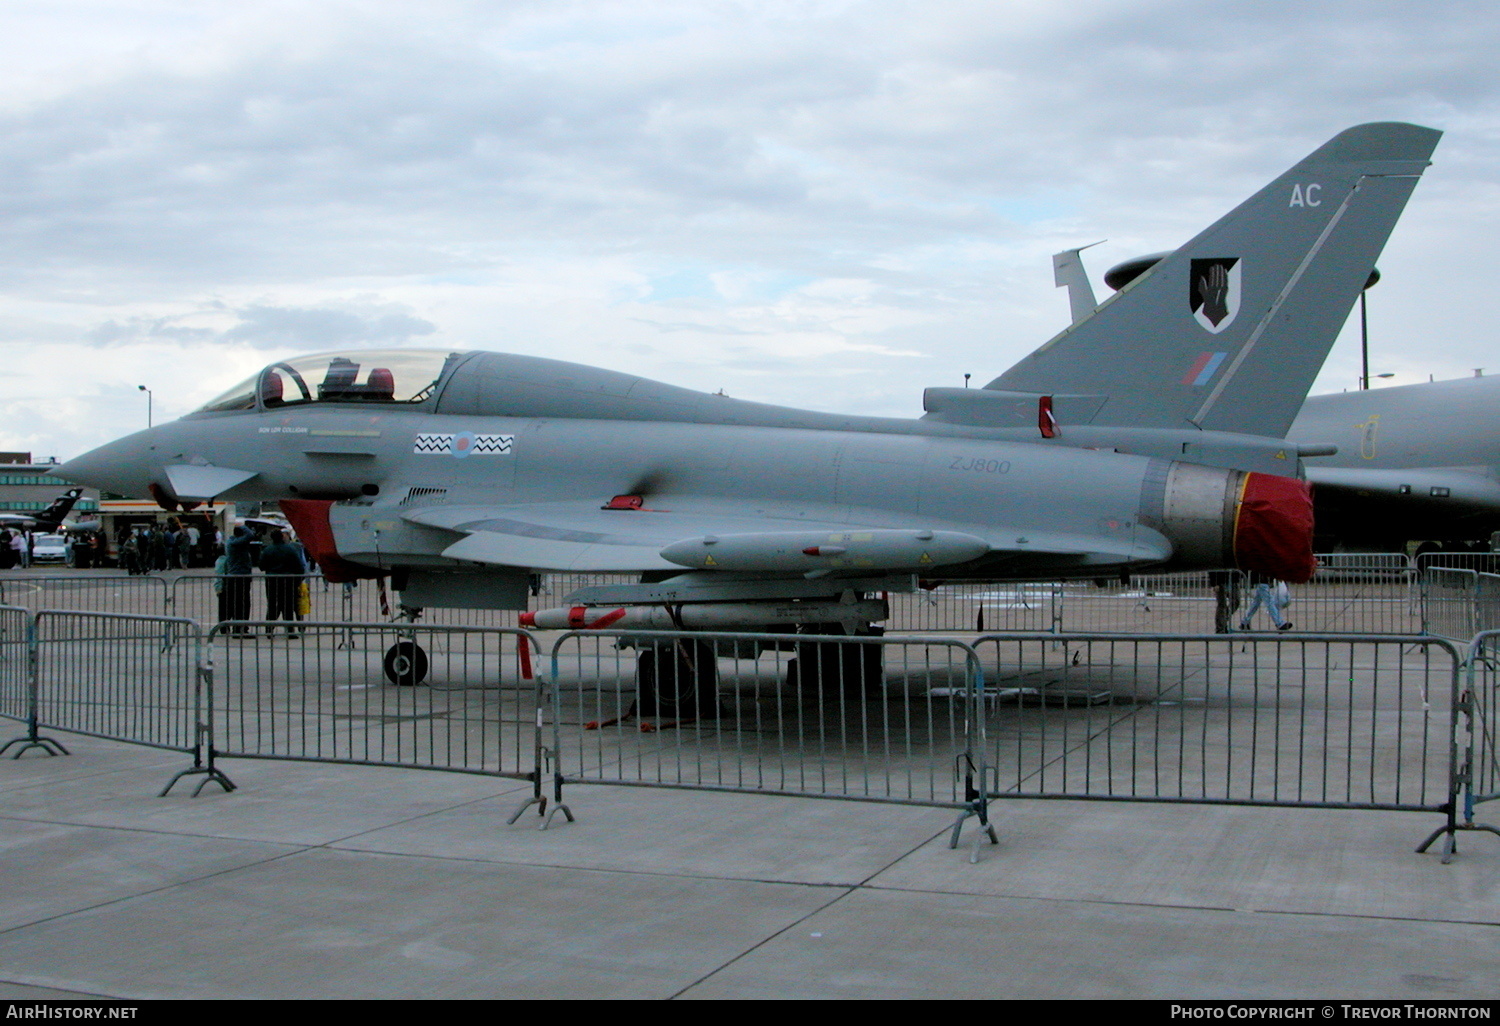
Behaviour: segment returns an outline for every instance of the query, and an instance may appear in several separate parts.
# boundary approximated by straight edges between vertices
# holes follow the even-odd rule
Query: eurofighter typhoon
[[[1298,457],[1332,448],[1288,445],[1285,434],[1438,141],[1437,130],[1385,122],[1347,129],[984,388],[927,388],[920,420],[839,415],[756,404],[557,360],[482,351],[379,350],[305,356],[275,363],[188,416],[103,446],[58,468],[62,476],[115,492],[151,495],[170,510],[215,500],[276,500],[330,581],[389,576],[405,607],[526,608],[530,574],[566,571],[630,572],[640,583],[581,589],[565,608],[529,612],[522,621],[544,628],[594,626],[869,633],[885,615],[880,593],[910,591],[930,582],[1097,578],[1136,571],[1241,568],[1301,582],[1313,573],[1311,500]]]

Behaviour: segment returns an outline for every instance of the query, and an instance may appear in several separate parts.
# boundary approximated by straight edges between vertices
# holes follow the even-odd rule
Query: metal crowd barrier
[[[1437,568],[1460,569],[1488,573],[1500,573],[1500,552],[1474,552],[1437,551],[1421,553],[1414,561],[1418,573]]]
[[[1448,863],[1455,852],[1458,831],[1477,831],[1500,835],[1500,828],[1474,821],[1475,812],[1480,805],[1500,798],[1500,631],[1488,631],[1475,637],[1470,645],[1463,691],[1455,713],[1454,766],[1454,801],[1449,807],[1447,824],[1433,832],[1417,851],[1423,851],[1441,836],[1445,836],[1443,861]]]
[[[193,754],[192,773],[233,789],[214,761],[229,757],[323,761],[465,772],[531,780],[530,806],[573,814],[561,801],[565,782],[584,782],[811,796],[924,805],[961,810],[953,835],[970,815],[993,841],[987,803],[1004,798],[1072,798],[1407,810],[1446,813],[1448,823],[1430,838],[1472,828],[1475,806],[1500,796],[1496,725],[1500,709],[1500,630],[1462,648],[1440,637],[1280,634],[1169,636],[1038,632],[985,634],[971,644],[940,636],[835,637],[769,634],[578,631],[555,636],[545,677],[536,673],[537,642],[527,630],[393,623],[229,621],[205,634],[188,619],[0,608],[0,715],[28,724],[27,745],[47,748],[39,729],[53,728]]]
[[[985,667],[984,720],[989,797],[1091,798],[1440,811],[1451,801],[1451,740],[1462,653],[1453,643],[1436,638],[1280,635],[1137,636],[1077,635],[990,635],[975,641]]]
[[[12,606],[0,608],[0,717],[26,724],[26,735],[7,740],[0,750],[0,756],[14,748],[14,759],[32,749],[39,749],[51,754],[66,754],[67,750],[54,740],[40,736],[37,703],[34,622],[27,609]]]
[[[212,779],[229,791],[234,785],[215,769],[206,742],[212,733],[202,687],[202,632],[196,623],[178,618],[87,612],[43,610],[30,615],[31,657],[31,729],[27,747],[67,749],[37,735],[41,727],[192,754],[193,766],[175,775],[160,794],[166,795],[180,778],[203,775],[195,794]]]
[[[301,618],[316,621],[374,622],[383,618],[375,606],[375,589],[369,581],[365,594],[355,588],[329,583],[320,575],[273,575],[254,573],[237,578],[245,592],[246,607],[239,611],[241,619],[262,619],[269,615],[270,591],[280,581],[288,582],[290,593],[295,595],[298,585],[306,583],[310,611]],[[235,610],[228,604],[227,589],[233,587],[231,578],[208,573],[185,573],[163,583],[169,586],[168,607],[174,614],[209,626],[234,617]],[[356,603],[355,596],[369,600]]]
[[[972,700],[977,691],[978,664],[972,648],[954,639],[937,637],[833,637],[762,634],[591,631],[563,633],[555,640],[551,655],[554,744],[564,780],[872,800],[968,809],[975,784],[967,755],[974,750]]]
[[[913,633],[1016,631],[1158,633],[1198,633],[1215,628],[1216,595],[1208,573],[1137,574],[1126,580],[949,584],[908,594],[891,593],[888,631]],[[161,576],[75,574],[65,575],[0,574],[0,604],[184,617],[209,626],[233,615],[263,619],[268,613],[269,589],[275,577],[256,572],[247,577],[249,608],[228,614],[220,601],[225,579],[204,571]],[[1312,583],[1293,587],[1289,614],[1299,629],[1321,632],[1422,633],[1423,622],[1415,589],[1417,577],[1403,554],[1329,554],[1319,556],[1319,569]],[[321,622],[370,623],[403,619],[398,593],[370,580],[345,585],[329,583],[316,573],[294,579],[307,583],[310,610],[304,618]],[[578,588],[634,580],[629,574],[550,574],[537,577],[532,608],[560,606]],[[420,612],[418,622],[442,626],[513,628],[518,625],[516,610],[427,608]],[[1233,620],[1248,599],[1242,585],[1234,589]],[[1435,554],[1442,557],[1467,556],[1471,562],[1498,558],[1485,554]],[[1492,618],[1500,628],[1499,598]],[[1473,632],[1450,635],[1467,639]]]
[[[1480,572],[1476,575],[1474,587],[1474,609],[1473,624],[1476,635],[1500,629],[1500,575],[1486,572]]]
[[[296,624],[297,634],[287,635],[287,621],[229,622],[217,624],[209,634],[214,656],[209,669],[214,752],[217,757],[284,759],[432,769],[533,780],[533,802],[542,800],[541,683],[534,671],[535,642],[524,630],[314,621]]]
[[[1459,641],[1471,640],[1478,632],[1476,628],[1478,589],[1478,574],[1475,570],[1427,565],[1421,572],[1420,581],[1421,627],[1423,634]]]
[[[34,612],[43,609],[142,615],[169,615],[168,580],[159,577],[118,574],[96,574],[81,572],[42,575],[19,572],[0,573],[0,604],[24,608]]]
[[[1403,553],[1344,553],[1318,555],[1318,567],[1312,582],[1291,587],[1293,601],[1288,613],[1298,629],[1318,633],[1421,634],[1421,619],[1415,591],[1416,573]]]
[[[986,630],[1029,630],[1042,631],[1056,629],[1062,615],[1063,585],[1053,582],[1016,582],[1003,584],[952,584],[910,593],[893,593],[888,596],[891,616],[887,623],[888,630],[919,633],[952,632],[982,633]]]

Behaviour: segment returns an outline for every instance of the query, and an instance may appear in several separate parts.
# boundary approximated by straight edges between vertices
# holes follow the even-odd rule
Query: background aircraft
[[[1321,457],[1307,467],[1307,476],[1315,485],[1318,545],[1382,551],[1403,551],[1409,542],[1420,542],[1424,549],[1487,549],[1491,534],[1500,529],[1500,378],[1477,377],[1309,397],[1287,435],[1291,443],[1326,442],[1338,445],[1337,455]]]
[[[56,498],[46,508],[29,513],[0,513],[0,527],[48,533],[55,532],[69,513],[83,492],[83,488],[72,488]]]
[[[867,633],[884,615],[880,592],[912,590],[919,579],[982,580],[1105,576],[1150,566],[1171,569],[1241,567],[1298,582],[1312,573],[1311,501],[1286,431],[1441,134],[1409,124],[1357,126],[1340,134],[984,389],[927,389],[921,420],[833,415],[749,403],[560,361],[496,353],[395,350],[309,356],[276,363],[184,419],[124,438],[67,463],[58,473],[114,491],[148,491],[169,508],[220,498],[276,499],[329,578],[390,575],[406,606],[526,607],[528,574],[569,570],[635,572],[641,583],[581,590],[569,608],[529,614],[538,627],[796,628],[815,633]],[[642,679],[697,677],[704,660],[679,646],[675,661],[643,653]],[[841,662],[835,646],[803,661],[802,678]]]

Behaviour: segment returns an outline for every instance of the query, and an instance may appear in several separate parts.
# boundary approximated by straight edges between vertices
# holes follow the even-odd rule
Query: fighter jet
[[[611,571],[638,575],[639,583],[581,589],[564,608],[530,612],[524,621],[543,628],[638,627],[868,633],[886,616],[881,593],[910,591],[929,581],[1097,578],[1151,567],[1166,570],[1237,567],[1300,582],[1313,573],[1311,499],[1286,430],[1441,134],[1405,124],[1371,124],[1342,132],[1101,306],[983,389],[928,388],[921,419],[862,417],[761,405],[561,361],[501,353],[390,350],[304,356],[275,363],[181,420],[129,436],[69,462],[58,472],[115,492],[148,492],[169,509],[220,499],[276,499],[329,579],[389,576],[406,607],[526,608],[529,575],[553,571]]]
[[[53,500],[46,508],[29,513],[0,513],[0,527],[45,533],[55,532],[83,493],[83,488],[71,488]]]

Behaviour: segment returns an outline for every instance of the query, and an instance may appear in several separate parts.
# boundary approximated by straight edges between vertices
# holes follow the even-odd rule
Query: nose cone
[[[150,485],[160,473],[160,461],[155,458],[152,431],[145,431],[111,442],[64,463],[54,471],[57,476],[102,490],[130,496],[145,496]]]

